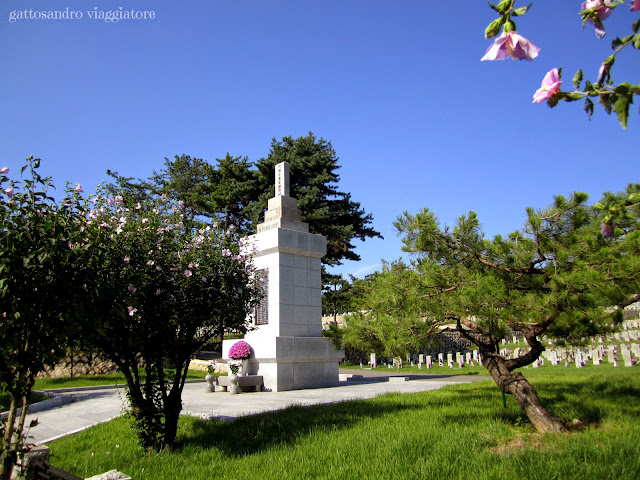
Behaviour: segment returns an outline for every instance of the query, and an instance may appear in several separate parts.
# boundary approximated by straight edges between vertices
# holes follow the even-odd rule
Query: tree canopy
[[[243,233],[251,234],[256,232],[257,225],[263,221],[268,199],[274,196],[275,165],[286,160],[290,165],[290,196],[297,198],[303,221],[309,224],[311,232],[327,236],[327,253],[323,260],[324,265],[339,265],[345,260],[359,260],[353,241],[382,236],[371,226],[373,219],[350,194],[339,190],[338,185],[340,180],[338,158],[330,142],[310,134],[299,138],[285,137],[280,141],[273,138],[269,154],[253,163],[245,157],[234,157],[229,154],[212,164],[205,160],[184,155],[165,160],[164,168],[145,180],[126,177],[114,172],[108,172],[116,181],[112,188],[116,186],[134,199],[143,199],[149,196],[167,195],[183,202],[190,218],[214,218],[226,225],[233,225]]]

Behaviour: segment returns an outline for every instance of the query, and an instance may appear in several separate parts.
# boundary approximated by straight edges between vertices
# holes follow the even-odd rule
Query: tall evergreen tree
[[[340,265],[345,260],[360,260],[360,256],[355,252],[354,239],[364,240],[375,237],[382,238],[379,232],[371,227],[373,219],[371,214],[367,214],[360,204],[352,199],[350,194],[339,190],[338,158],[330,142],[322,138],[318,139],[310,132],[308,136],[295,138],[285,137],[280,141],[273,138],[269,155],[257,161],[255,176],[256,186],[261,193],[254,203],[250,205],[248,215],[254,222],[260,222],[262,212],[266,210],[268,199],[274,196],[275,165],[285,161],[290,164],[290,196],[297,198],[303,221],[309,223],[311,232],[327,237],[327,253],[323,260],[325,265]]]

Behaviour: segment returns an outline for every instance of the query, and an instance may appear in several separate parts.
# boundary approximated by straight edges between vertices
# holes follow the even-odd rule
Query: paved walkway
[[[279,392],[253,392],[234,395],[222,392],[212,393],[207,391],[205,382],[186,383],[183,393],[183,413],[204,418],[215,418],[232,419],[245,415],[249,415],[281,409],[294,405],[306,405],[323,404],[370,398],[390,392],[412,393],[438,389],[448,384],[467,383],[488,379],[490,377],[401,374],[397,370],[388,372],[361,370],[346,371],[341,369],[341,379],[350,374],[363,375],[361,381],[341,380],[337,387]],[[97,390],[79,389],[58,394],[52,408],[27,415],[27,425],[33,419],[38,418],[38,425],[30,429],[30,441],[37,443],[46,443],[66,435],[78,432],[88,427],[115,418],[124,412],[124,391],[121,387]]]

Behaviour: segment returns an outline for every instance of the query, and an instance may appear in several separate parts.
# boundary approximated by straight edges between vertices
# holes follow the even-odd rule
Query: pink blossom
[[[202,282],[206,282],[207,281],[207,277],[206,276],[202,276],[201,279]]]
[[[14,189],[15,188],[11,187],[4,190],[4,191],[9,197],[13,197],[14,195]]]
[[[604,27],[602,21],[608,18],[612,13],[612,9],[607,7],[607,5],[611,5],[612,2],[605,0],[588,0],[582,3],[581,8],[583,10],[593,10],[597,13],[598,19],[594,21],[593,17],[588,18],[588,22],[594,25],[596,34],[600,39],[604,36],[606,32]]]
[[[130,259],[128,256],[125,256],[123,260],[125,264],[126,263],[129,263]]]
[[[541,86],[534,94],[533,99],[533,103],[539,103],[550,98],[559,91],[560,85],[563,83],[560,79],[560,74],[558,69],[554,68],[548,72],[543,79]]]
[[[192,274],[191,270],[187,270],[189,269],[185,270],[184,275],[187,277],[191,277],[192,275]]]
[[[134,315],[137,311],[137,309],[133,307],[129,306],[127,308],[129,315],[133,317]]]
[[[633,0],[630,6],[630,11],[635,11],[633,12],[640,11],[640,0]],[[2,173],[4,173],[3,171]]]
[[[510,56],[513,60],[517,59],[522,60],[532,60],[538,55],[540,48],[536,46],[528,40],[514,31],[503,34],[495,40],[493,44],[488,48],[481,60],[504,60]]]
[[[153,266],[155,262],[152,260],[148,260],[147,263],[148,266]]]
[[[4,174],[9,172],[9,168],[6,166],[1,169],[0,170],[0,174]]]
[[[142,208],[140,203],[137,203],[135,207],[136,210],[140,210]]]
[[[123,197],[119,195],[118,194],[115,198],[115,203],[118,204],[118,205],[123,203]]]
[[[108,200],[107,198],[107,203],[109,206],[113,206],[115,204],[115,200],[110,198]]]
[[[127,290],[133,293],[135,293],[137,291],[136,287],[130,284],[127,288],[129,289]]]
[[[160,295],[162,291],[160,290],[162,289],[157,289],[155,293],[156,296]]]
[[[80,184],[76,183],[75,191],[82,194],[83,190]]]
[[[614,235],[614,229],[613,225],[605,224],[607,223],[602,223],[600,227],[602,235],[603,235],[605,239],[609,239],[613,237]]]

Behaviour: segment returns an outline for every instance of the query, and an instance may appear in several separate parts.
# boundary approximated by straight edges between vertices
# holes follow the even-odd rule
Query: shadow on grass
[[[608,418],[625,418],[634,419],[640,417],[640,405],[637,401],[640,396],[640,378],[588,378],[569,378],[553,377],[533,382],[543,405],[552,413],[567,421],[577,418],[586,424],[597,426]],[[457,415],[443,415],[442,423],[455,422],[474,421],[489,415],[493,418],[499,419],[516,426],[529,423],[529,421],[512,396],[507,395],[507,408],[503,408],[501,392],[494,383],[475,384],[473,389],[462,389],[456,393],[452,406],[458,410]]]
[[[325,432],[347,429],[364,420],[408,410],[418,410],[423,408],[419,405],[406,405],[399,402],[381,404],[364,401],[351,401],[337,404],[305,407],[295,406],[274,412],[239,418],[231,422],[216,420],[194,419],[178,438],[177,449],[181,450],[192,446],[205,449],[216,448],[228,456],[235,457],[249,455],[282,445],[293,445],[302,437]]]

